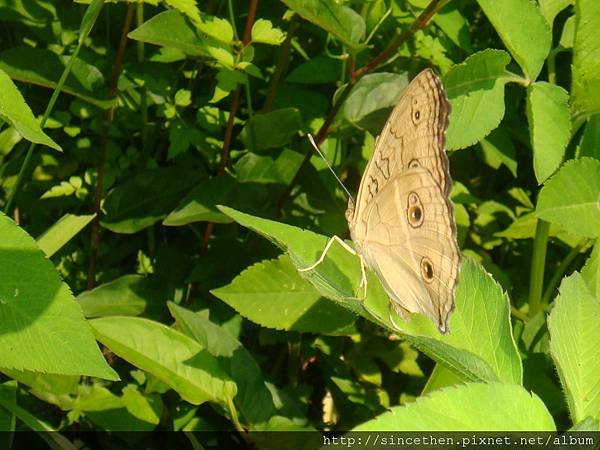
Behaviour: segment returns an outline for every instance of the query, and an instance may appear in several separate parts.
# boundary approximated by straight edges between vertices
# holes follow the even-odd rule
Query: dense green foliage
[[[136,439],[149,439],[152,430],[234,430],[241,442],[261,441],[253,430],[537,430],[600,430],[600,199],[600,4],[597,0],[372,0],[368,2],[321,0],[208,1],[179,0],[78,4],[63,0],[0,0],[0,208],[0,420],[0,430],[136,430]],[[307,142],[306,133],[313,133],[329,163],[351,191],[355,191],[384,121],[411,78],[428,66],[440,72],[452,108],[447,138],[459,243],[463,257],[449,335],[441,335],[429,319],[415,314],[407,321],[389,316],[388,298],[371,272],[365,298],[357,258],[335,244],[322,265],[308,272],[297,271],[315,261],[331,235],[348,237],[345,218],[346,194]],[[52,448],[70,444],[59,434],[40,434]]]

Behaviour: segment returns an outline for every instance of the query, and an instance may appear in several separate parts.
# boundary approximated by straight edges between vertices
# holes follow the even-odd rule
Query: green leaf
[[[548,24],[552,25],[555,18],[557,14],[568,6],[573,4],[575,0],[538,0],[541,13],[542,13]]]
[[[32,142],[48,146],[62,152],[62,148],[48,136],[44,132],[35,118],[31,110],[25,101],[18,89],[7,74],[3,71],[0,63],[0,119],[14,127],[22,137]]]
[[[440,364],[436,364],[421,394],[424,395],[437,390],[451,386],[461,384],[465,382],[464,378]]]
[[[113,188],[106,197],[103,204],[105,215],[101,222],[102,226],[114,232],[130,234],[137,232],[163,219],[172,209],[199,180],[199,175],[195,171],[171,167],[155,169],[140,173]]]
[[[14,80],[41,86],[52,89],[56,88],[59,79],[65,68],[68,58],[60,56],[49,50],[39,48],[23,47],[14,47],[0,53],[0,68]],[[62,91],[72,95],[103,109],[107,109],[113,105],[113,101],[97,94],[103,93],[102,87],[104,80],[101,72],[95,67],[77,58],[65,83],[62,87]]]
[[[474,144],[486,136],[497,127],[504,116],[504,87],[508,79],[506,67],[510,60],[509,56],[506,52],[498,50],[485,50],[469,57],[464,62],[453,67],[444,77],[444,85],[452,108],[447,133],[447,141],[446,145],[449,150],[454,150],[467,147]]]
[[[389,73],[377,73],[366,75],[357,83],[344,103],[342,113],[344,118],[359,128],[365,128],[370,131],[375,135],[379,134],[390,112],[390,109],[395,106],[408,84],[408,79],[406,74],[400,75]]]
[[[456,296],[456,308],[450,319],[450,334],[443,337],[432,322],[421,314],[412,314],[409,322],[403,322],[398,318],[392,323],[389,312],[389,299],[374,274],[369,270],[367,298],[361,301],[363,291],[359,287],[361,277],[359,260],[336,244],[331,247],[322,263],[313,270],[299,273],[301,277],[313,284],[320,294],[392,331],[401,331],[410,343],[469,380],[501,381],[521,382],[522,369],[511,331],[508,300],[498,285],[475,263],[467,261],[463,264]],[[310,266],[321,254],[327,242],[326,237],[288,225],[252,216],[224,207],[218,208],[243,225],[261,234],[286,251],[297,269]]]
[[[96,384],[78,396],[77,402],[73,411],[74,415],[83,413],[91,422],[107,431],[138,432],[151,431],[158,425],[163,405],[161,398],[157,395],[143,395],[136,386],[130,384],[123,388],[121,397],[116,395],[104,387]]]
[[[81,377],[72,375],[60,375],[37,372],[13,370],[2,368],[1,371],[21,384],[28,386],[31,394],[48,403],[53,404],[64,410],[71,410],[76,400]]]
[[[61,281],[55,269],[30,236],[5,215],[0,214],[0,272],[3,278],[0,287],[0,348],[6,349],[0,353],[0,367],[69,375],[90,375],[112,380],[119,378],[104,360],[89,328],[67,285]]]
[[[263,19],[258,19],[254,24],[252,28],[251,35],[251,39],[253,43],[262,43],[274,45],[279,45],[284,41],[285,37],[284,33],[280,29],[273,27],[271,21]]]
[[[434,23],[446,34],[451,41],[467,53],[472,53],[471,36],[470,26],[464,14],[460,11],[455,3],[451,2],[445,4],[433,18]]]
[[[174,10],[169,10],[156,15],[128,34],[128,38],[148,43],[177,49],[191,56],[200,56],[207,57],[216,61],[225,67],[234,68],[234,58],[231,52],[231,46],[206,33],[198,32],[185,18],[182,14]]]
[[[527,114],[529,125],[530,136],[534,159],[534,169],[538,183],[542,183],[557,170],[561,163],[571,134],[571,126],[567,92],[559,86],[543,82],[531,83],[527,90]]]
[[[551,353],[557,367],[562,386],[565,391],[571,417],[575,424],[588,416],[600,419],[600,345],[600,329],[598,325],[600,321],[600,298],[595,298],[591,293],[584,279],[576,272],[563,280],[560,287],[558,296],[548,320]]]
[[[155,305],[162,304],[168,295],[165,288],[154,280],[138,275],[125,275],[110,282],[101,285],[91,290],[83,292],[76,298],[86,317],[100,317],[117,315],[130,316],[140,315]]]
[[[91,0],[85,12],[80,24],[78,43],[83,44],[86,39],[91,31],[99,15],[104,4],[104,0]]]
[[[49,257],[53,255],[82,230],[88,224],[94,219],[95,215],[80,215],[66,214],[41,235],[37,239],[37,244],[42,251]]]
[[[25,409],[17,404],[16,399],[16,383],[12,382],[0,384],[0,406],[9,411],[21,421],[30,429],[38,433],[40,438],[42,438],[51,449],[56,450],[77,450],[77,447],[63,435],[59,433],[51,426],[33,415]]]
[[[552,38],[550,27],[541,13],[536,4],[528,0],[504,0],[500,2],[493,0],[477,0],[480,6],[492,24],[513,57],[521,67],[528,79],[535,80],[539,74],[550,50]]]
[[[342,61],[321,55],[318,55],[294,67],[284,81],[291,83],[312,84],[323,84],[336,82],[342,69]]]
[[[591,293],[594,298],[600,299],[600,245],[597,241],[590,256],[581,271],[581,275],[586,282]]]
[[[488,384],[472,383],[445,388],[418,399],[414,402],[404,406],[395,407],[390,411],[356,427],[353,431],[466,431],[556,431],[552,417],[541,400],[534,394],[517,385],[496,383]]]
[[[220,357],[229,374],[235,382],[238,388],[238,393],[234,400],[236,407],[242,416],[253,429],[259,426],[276,414],[276,408],[271,393],[267,387],[261,368],[252,355],[242,344],[223,328],[212,322],[206,317],[199,313],[194,313],[169,301],[169,309],[176,321],[176,325],[186,334],[194,339],[214,356]]]
[[[588,237],[600,237],[600,161],[588,157],[577,160],[571,160],[566,162],[553,177],[548,180],[540,192],[536,212],[538,218],[560,225],[569,232]]]
[[[229,378],[220,366],[218,360],[205,350],[197,342],[181,333],[160,323],[140,318],[115,316],[90,320],[90,322],[98,340],[108,347],[116,354],[137,367],[150,373],[180,394],[183,399],[193,404],[200,404],[206,401],[225,403],[236,395],[236,385]]]
[[[274,183],[287,185],[291,182],[301,165],[303,160],[303,155],[296,151],[286,148],[285,147],[275,159],[269,156],[258,155],[254,153],[248,153],[238,160],[235,165],[236,179],[242,183]],[[219,202],[223,204],[229,202]]]
[[[330,0],[282,0],[286,5],[305,19],[329,32],[350,49],[355,51],[360,48],[359,43],[363,40],[365,33],[365,23],[361,16],[349,7]]]
[[[573,46],[575,38],[575,17],[576,16],[572,15],[565,21],[560,38],[559,45],[562,49],[571,49]]]
[[[449,319],[449,334],[443,337],[431,321],[421,314],[413,314],[409,321],[393,320],[395,324],[411,344],[441,363],[456,373],[471,381],[506,381],[520,384],[522,380],[522,364],[512,334],[510,318],[510,306],[508,298],[499,285],[481,266],[470,259],[465,259],[461,265],[458,285],[455,298],[455,309]],[[387,296],[367,297],[365,307],[376,314],[384,322],[391,320],[385,315],[388,309]]]
[[[275,260],[264,261],[251,266],[234,279],[231,284],[211,291],[211,293],[226,303],[248,319],[263,326],[278,329],[306,332],[335,334],[349,330],[357,315],[323,298],[312,286],[303,280],[287,256],[284,255]]]
[[[600,145],[598,144],[600,141],[600,114],[591,117],[586,126],[578,148],[578,155],[582,157],[585,156],[589,156],[594,158],[600,160]]]
[[[249,215],[224,206],[217,206],[220,211],[233,219],[238,223],[262,235],[279,247],[287,252],[295,266],[301,268],[310,266],[320,255],[327,242],[327,237],[289,225]],[[333,245],[327,255],[327,259],[319,267],[319,271],[300,272],[302,277],[309,280],[321,293],[327,297],[340,302],[346,307],[357,314],[362,311],[361,301],[355,295],[358,291],[360,279],[360,264],[353,258],[348,258],[348,252],[337,245]],[[329,260],[335,261],[335,264],[329,264]]]
[[[593,114],[598,114],[600,110],[600,53],[598,49],[600,45],[600,35],[598,31],[600,27],[600,2],[593,0],[577,0],[575,7],[575,40],[573,48],[573,55],[571,101],[572,112],[576,130],[578,126],[578,122]]]
[[[517,167],[516,150],[508,134],[502,128],[497,128],[490,133],[487,137],[482,139],[480,143],[483,153],[485,163],[496,170],[502,165],[506,166],[514,177],[517,178]]]
[[[266,113],[256,114],[251,118],[241,132],[241,137],[250,150],[258,151],[273,148],[281,147],[289,143],[302,127],[302,120],[299,110],[295,108],[284,108]]]
[[[180,226],[199,221],[209,221],[217,223],[230,223],[231,219],[217,209],[216,204],[226,204],[235,207],[241,207],[257,211],[263,209],[268,193],[268,187],[263,185],[248,183],[237,183],[230,175],[222,175],[205,180],[192,190],[180,201],[178,206],[164,219],[163,225],[170,226]]]

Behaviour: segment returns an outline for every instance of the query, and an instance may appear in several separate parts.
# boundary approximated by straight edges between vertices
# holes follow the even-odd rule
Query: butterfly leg
[[[361,280],[359,285],[359,289],[363,288],[363,299],[366,299],[367,293],[367,279],[364,260],[362,256],[360,256],[361,276]]]
[[[334,242],[338,242],[343,248],[353,255],[357,256],[357,252],[340,238],[336,234],[330,238],[325,247],[321,255],[316,262],[306,268],[298,269],[298,271],[302,272],[311,270],[315,268],[324,261],[324,259],[331,246]],[[361,265],[362,263],[362,257],[361,259]]]

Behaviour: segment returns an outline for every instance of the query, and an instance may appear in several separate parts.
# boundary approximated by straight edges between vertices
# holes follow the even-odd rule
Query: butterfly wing
[[[359,246],[366,263],[376,272],[395,307],[412,312],[421,312],[430,317],[444,332],[447,328],[447,319],[454,305],[454,293],[458,275],[459,255],[452,206],[431,174],[424,167],[414,167],[395,177],[371,201],[364,213],[364,238]]]
[[[407,87],[376,141],[374,152],[363,175],[355,204],[350,202],[346,215],[353,240],[369,266],[376,272],[395,306],[414,312],[423,312],[434,320],[441,329],[445,329],[447,318],[454,304],[454,292],[457,279],[459,258],[453,209],[448,197],[451,187],[448,160],[444,150],[445,133],[450,108],[440,80],[433,71],[427,69],[418,74]],[[409,198],[421,201],[422,225],[413,228],[408,221]],[[432,281],[423,279],[423,273],[429,273],[429,268],[434,271]],[[417,211],[412,204],[411,214]],[[423,262],[431,261],[431,267]]]
[[[440,80],[432,70],[426,69],[417,75],[406,88],[398,103],[393,110],[376,142],[374,152],[363,174],[355,205],[350,202],[347,214],[350,223],[352,218],[360,215],[360,211],[389,181],[391,177],[411,167],[422,166],[430,172],[446,197],[451,188],[448,160],[444,150],[445,135],[450,107]]]

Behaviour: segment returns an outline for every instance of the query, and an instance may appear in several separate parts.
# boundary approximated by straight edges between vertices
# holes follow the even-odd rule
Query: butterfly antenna
[[[337,175],[323,154],[318,147],[312,135],[310,133],[307,135],[311,144],[315,150],[323,160],[328,168],[331,172],[342,188],[348,196],[354,203],[354,198]]]

